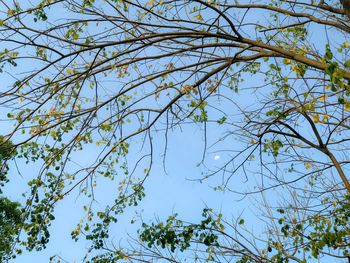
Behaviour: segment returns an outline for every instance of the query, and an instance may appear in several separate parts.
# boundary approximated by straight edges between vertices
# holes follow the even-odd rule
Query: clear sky
[[[179,218],[192,222],[200,222],[202,209],[207,206],[218,212],[222,211],[226,218],[233,218],[244,217],[248,228],[258,232],[262,226],[257,223],[260,219],[255,215],[257,208],[250,206],[252,200],[249,197],[241,200],[241,196],[232,193],[228,191],[216,191],[212,188],[219,185],[222,179],[220,175],[209,180],[201,182],[192,180],[201,177],[205,167],[196,165],[201,161],[205,139],[203,129],[200,125],[185,125],[169,133],[169,138],[164,171],[163,159],[165,140],[163,133],[153,133],[155,140],[154,166],[150,178],[145,182],[146,196],[136,208],[127,208],[124,214],[119,217],[119,222],[112,227],[110,234],[115,243],[125,242],[128,233],[134,238],[142,220],[148,222],[158,218],[163,219],[175,212],[179,214]],[[70,233],[79,221],[83,213],[82,206],[84,198],[74,191],[64,200],[58,204],[55,210],[55,218],[50,229],[51,238],[46,250],[37,252],[27,252],[11,262],[19,263],[38,262],[48,262],[51,256],[57,255],[68,262],[81,262],[90,244],[82,238],[77,242],[72,241]],[[21,160],[17,160],[18,171],[16,165],[12,163],[9,174],[10,182],[6,185],[4,194],[14,201],[23,202],[22,193],[28,190],[27,183],[29,178],[35,177],[41,165],[32,163],[26,164]],[[238,149],[243,145],[238,139],[228,138],[225,142],[208,150],[205,160],[205,165],[210,168],[219,167],[232,156],[232,153],[225,150]],[[97,201],[94,205],[104,210],[105,205],[113,201],[113,194],[117,192],[118,184],[101,178],[95,192]],[[243,90],[231,97],[245,107],[254,107],[254,103],[257,102],[257,94],[253,94],[251,90]],[[230,179],[230,187],[242,189],[252,186],[261,176],[252,173],[248,183],[243,182],[244,176],[241,174]],[[208,125],[207,141],[209,146],[218,139],[218,134],[226,131],[215,122]],[[85,165],[95,153],[96,149],[92,147],[88,147],[75,155],[75,162]],[[245,86],[250,87],[260,85],[261,77],[255,76],[246,79]],[[13,80],[7,73],[1,75],[2,86],[0,91],[4,91]],[[56,10],[49,15],[53,19],[60,18],[62,10]],[[140,157],[136,151],[128,157],[131,163],[136,161]],[[18,71],[31,67],[30,62],[24,62],[19,65]],[[216,102],[223,110],[231,105],[222,102]],[[1,126],[0,134],[8,132],[9,127]],[[4,118],[8,112],[4,111],[0,113],[0,120]],[[229,111],[234,121],[236,112]],[[135,224],[129,223],[133,218],[137,219]],[[268,88],[264,95],[269,93]]]
[[[119,217],[119,222],[111,229],[111,235],[115,243],[124,242],[129,234],[136,238],[136,231],[140,225],[140,215],[145,222],[153,221],[157,218],[163,219],[175,212],[180,214],[179,218],[195,223],[200,221],[202,209],[207,206],[218,212],[222,211],[227,218],[237,218],[241,215],[245,218],[246,224],[258,232],[257,219],[252,212],[256,208],[249,206],[249,198],[240,200],[241,196],[229,192],[213,191],[214,187],[219,185],[221,181],[220,175],[202,183],[192,180],[202,177],[201,173],[206,169],[196,166],[202,159],[204,143],[203,127],[199,125],[184,125],[181,130],[177,129],[169,133],[168,147],[165,165],[167,174],[163,168],[163,153],[165,140],[163,134],[152,134],[160,138],[156,138],[153,172],[145,184],[146,190],[146,196],[137,208],[127,208],[125,213]],[[50,229],[51,233],[51,238],[46,250],[37,252],[26,252],[12,262],[18,263],[37,262],[48,262],[51,256],[58,255],[68,262],[80,262],[85,254],[89,244],[83,237],[77,242],[71,240],[70,233],[79,221],[83,212],[81,208],[83,198],[75,191],[55,208],[55,218]],[[21,174],[18,174],[16,166],[12,164],[9,174],[10,181],[5,189],[5,195],[15,201],[23,202],[22,193],[28,190],[27,183],[29,178],[34,178],[40,168],[39,164],[30,163],[26,164],[21,160],[16,160]],[[95,205],[104,209],[104,204],[112,201],[118,185],[102,179],[95,193],[98,201]],[[215,145],[207,154],[205,163],[209,168],[219,167],[232,156],[225,151],[221,152]],[[244,102],[244,107],[253,105],[256,98],[248,89],[235,95],[235,101]],[[90,160],[96,149],[87,147],[84,151],[80,152],[76,155],[75,162],[83,164]],[[208,124],[207,140],[209,145],[218,139],[219,127],[218,123]],[[232,139],[226,139],[224,150],[237,149],[242,146],[239,141]],[[4,90],[13,80],[9,73],[1,76],[3,85],[1,89]],[[241,177],[230,180],[232,185],[241,189],[245,187]],[[63,10],[55,10],[48,15],[52,20],[61,19]],[[22,62],[16,70],[19,72],[23,69],[31,67],[31,61]],[[256,86],[258,78],[247,79],[246,86]],[[139,156],[135,153],[127,158],[135,161]],[[132,217],[137,219],[136,224],[130,224]],[[2,127],[2,132],[7,132],[9,127]],[[8,112],[0,112],[4,117]],[[225,109],[225,102],[220,106]],[[235,112],[230,116],[234,118]],[[250,183],[254,183],[254,178]]]
[[[167,161],[166,162],[167,174],[164,173],[161,162],[155,165],[152,175],[146,183],[146,197],[136,209],[132,208],[126,210],[125,214],[120,217],[120,221],[110,232],[117,244],[120,239],[125,240],[127,233],[135,236],[140,220],[133,224],[129,224],[132,218],[138,218],[138,214],[142,215],[143,220],[147,222],[156,218],[163,219],[175,212],[179,213],[181,219],[196,222],[200,221],[202,209],[206,206],[210,207],[219,212],[223,211],[226,215],[238,217],[244,211],[244,215],[249,215],[251,208],[247,206],[246,200],[235,202],[239,197],[232,194],[211,190],[207,182],[201,183],[188,180],[200,177],[200,169],[196,165],[200,160],[201,154],[197,154],[203,150],[203,133],[193,126],[189,126],[182,131],[176,131],[170,138]],[[77,242],[71,241],[70,232],[76,225],[81,216],[81,201],[76,192],[57,206],[55,214],[56,218],[53,222],[51,229],[51,240],[46,250],[38,252],[26,252],[20,257],[13,261],[17,263],[38,262],[48,262],[49,257],[56,254],[69,262],[80,262],[89,244],[83,239]],[[22,172],[23,178],[18,176],[15,169],[11,169],[10,176],[11,180],[6,189],[6,193],[12,200],[21,201],[20,194],[25,188],[27,176],[31,176],[31,171],[35,171],[30,163]],[[97,200],[110,200],[110,196],[105,194],[118,186],[106,181],[100,185],[102,190],[97,194]],[[221,162],[224,157],[219,154],[209,154],[208,161],[213,164]],[[83,151],[80,155],[81,159],[88,158],[89,151]],[[248,223],[250,217],[245,217]],[[158,159],[163,159],[159,154]],[[254,217],[250,218],[254,222]]]

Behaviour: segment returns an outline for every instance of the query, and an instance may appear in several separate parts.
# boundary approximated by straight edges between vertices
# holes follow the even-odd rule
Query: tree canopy
[[[181,262],[185,259],[202,262],[308,262],[316,259],[350,261],[350,208],[349,157],[350,78],[349,1],[284,1],[264,0],[260,1],[188,0],[163,1],[105,0],[49,0],[20,2],[0,1],[2,13],[0,19],[0,73],[9,80],[7,88],[2,87],[0,95],[1,121],[7,125],[1,132],[1,164],[7,171],[14,154],[19,172],[24,165],[40,166],[35,175],[26,177],[28,187],[19,219],[16,211],[9,217],[19,230],[8,234],[9,238],[16,236],[16,243],[6,254],[16,256],[23,248],[30,251],[45,249],[50,238],[50,226],[55,217],[55,207],[68,196],[79,193],[84,201],[82,218],[71,231],[73,240],[87,239],[91,246],[84,260],[88,262],[147,262],[158,261]],[[213,190],[234,193],[238,196],[257,198],[255,205],[259,206],[264,230],[258,235],[250,231],[243,218],[230,219],[230,211],[219,212],[205,206],[200,223],[176,214],[170,215],[166,221],[140,222],[139,237],[132,238],[130,246],[119,247],[110,240],[110,228],[129,207],[138,206],[145,196],[146,183],[155,172],[154,165],[168,163],[167,154],[170,139],[187,126],[195,126],[202,131],[203,151],[197,153],[199,158],[197,181],[215,184]],[[95,192],[105,179],[118,185],[118,191],[102,211],[96,208]],[[209,151],[225,157],[219,168],[208,161]],[[84,161],[81,157],[83,152],[90,154]],[[6,181],[8,176],[2,173],[1,181]]]

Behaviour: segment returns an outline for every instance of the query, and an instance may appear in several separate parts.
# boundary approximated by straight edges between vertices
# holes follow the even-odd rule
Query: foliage
[[[19,209],[20,205],[19,203],[10,201],[10,200],[2,196],[0,199],[0,258],[1,262],[5,262],[10,259],[12,254],[11,252],[16,239],[19,232],[21,220],[21,209]],[[17,251],[17,253],[21,253],[21,251]]]
[[[228,233],[229,228],[233,228],[234,232],[248,237],[248,232],[244,232],[244,220],[240,219],[235,226],[231,226],[224,221],[221,214],[216,215],[209,209],[203,209],[203,221],[199,224],[189,224],[177,219],[176,215],[169,217],[165,223],[151,224],[152,225],[143,224],[143,228],[140,235],[142,241],[144,241],[149,247],[158,246],[164,249],[168,246],[173,253],[176,249],[183,251],[197,244],[202,244],[206,247],[203,249],[194,249],[194,251],[201,251],[205,250],[207,254],[203,261],[215,261],[222,262],[223,259],[229,260],[236,257],[237,262],[285,262],[296,261],[302,252],[304,259],[299,262],[305,262],[308,260],[318,259],[321,253],[327,249],[335,250],[340,249],[346,258],[349,254],[348,247],[350,234],[349,196],[346,196],[344,200],[331,204],[331,208],[321,214],[316,213],[302,221],[297,221],[294,217],[291,221],[289,215],[284,209],[277,209],[281,215],[278,220],[278,226],[282,239],[276,240],[276,233],[272,235],[265,243],[266,247],[261,250],[259,254],[252,253],[240,240],[236,240],[234,236]],[[225,236],[232,240],[232,244],[228,247]],[[225,251],[230,250],[229,256],[225,256]],[[199,260],[199,255],[195,254],[194,259]]]
[[[8,180],[6,176],[8,170],[8,166],[7,161],[13,158],[16,154],[13,143],[11,141],[7,140],[2,136],[0,136],[0,193],[2,193],[2,189],[1,189]]]
[[[0,261],[5,262],[12,258],[13,252],[12,254],[13,248],[16,243],[17,236],[19,233],[22,220],[21,219],[21,213],[20,204],[12,201],[5,197],[0,197]],[[7,181],[8,183],[7,173],[9,168],[7,162],[15,157],[16,152],[14,144],[10,141],[5,139],[4,137],[0,136],[0,163],[1,167],[0,174],[0,193],[2,193],[2,188]],[[16,253],[20,254],[22,250],[17,250]]]
[[[151,227],[143,223],[143,229],[140,235],[141,240],[146,242],[150,248],[156,244],[164,249],[166,246],[170,247],[171,252],[174,252],[176,247],[183,251],[189,248],[191,244],[191,241],[194,237],[198,239],[198,242],[203,244],[209,247],[213,245],[217,245],[218,235],[214,234],[213,231],[217,230],[219,224],[221,229],[224,227],[220,223],[221,214],[217,221],[214,221],[210,214],[208,217],[208,211],[206,208],[203,212],[204,220],[198,225],[194,225],[184,226],[184,222],[176,219],[177,214],[168,218],[165,224],[161,223],[157,224],[152,223]]]

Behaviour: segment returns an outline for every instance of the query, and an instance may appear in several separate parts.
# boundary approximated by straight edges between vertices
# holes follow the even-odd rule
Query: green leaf
[[[328,43],[326,46],[326,48],[325,59],[329,61],[333,59],[333,54],[331,50],[330,51],[330,47]]]
[[[344,64],[345,67],[350,67],[350,59],[348,59]]]

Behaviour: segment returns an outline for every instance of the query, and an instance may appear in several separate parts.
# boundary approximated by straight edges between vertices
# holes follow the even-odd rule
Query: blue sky
[[[214,191],[213,189],[221,179],[219,175],[210,180],[205,181],[201,183],[192,179],[200,178],[204,168],[196,166],[201,160],[203,149],[204,137],[202,127],[197,125],[184,125],[181,130],[177,129],[169,134],[169,138],[166,162],[166,174],[163,168],[163,153],[165,140],[163,133],[152,133],[156,140],[153,170],[145,185],[146,189],[146,196],[137,208],[128,208],[124,214],[120,216],[119,221],[111,230],[111,237],[115,243],[125,242],[128,234],[135,237],[136,231],[140,225],[139,215],[146,223],[158,218],[163,219],[175,212],[179,214],[181,219],[197,223],[201,218],[201,211],[206,206],[213,208],[217,212],[223,212],[227,218],[237,218],[243,213],[247,226],[259,232],[261,226],[257,224],[259,219],[253,214],[258,210],[250,205],[253,200],[249,198],[240,200],[241,196],[228,192]],[[46,250],[37,252],[27,252],[13,261],[17,263],[38,262],[48,262],[49,257],[57,254],[68,262],[80,262],[85,254],[89,244],[83,237],[77,242],[71,240],[70,233],[79,221],[83,211],[81,207],[85,203],[84,198],[74,191],[66,199],[57,205],[55,212],[56,219],[52,222],[51,233],[51,240]],[[5,189],[5,194],[13,200],[23,202],[22,193],[28,190],[27,185],[28,179],[36,176],[41,164],[32,163],[26,164],[21,160],[17,160],[21,173],[18,175],[16,166],[12,164],[9,174],[10,182]],[[238,149],[243,146],[238,140],[231,138],[207,151],[205,163],[209,168],[218,167],[232,155],[224,151],[217,151],[222,147],[229,149]],[[96,208],[104,209],[104,205],[112,201],[111,197],[118,187],[116,183],[101,179],[96,190]],[[233,96],[234,100],[241,102],[244,107],[254,105],[257,100],[257,95],[246,89]],[[220,127],[217,123],[208,124],[207,140],[209,145],[218,139],[218,133],[225,132],[225,128]],[[82,164],[87,164],[97,150],[93,147],[88,147],[83,151],[75,154],[75,161]],[[250,174],[251,178],[247,184],[243,184],[243,176],[234,176],[229,185],[241,189],[251,186],[260,176],[256,174]],[[248,78],[245,82],[246,87],[260,85],[261,78],[255,76]],[[1,92],[14,80],[3,73]],[[136,161],[139,156],[136,151],[128,157],[131,163]],[[51,13],[52,19],[60,18],[60,10]],[[28,63],[20,64],[19,71],[24,68],[28,68],[32,65]],[[11,128],[2,126],[1,133],[5,133]],[[137,219],[136,224],[130,224],[132,217]],[[1,120],[8,112],[2,111],[0,118]],[[221,108],[229,107],[229,104],[221,103]],[[235,120],[234,111],[230,117]],[[268,89],[263,94],[268,94]]]
[[[202,177],[201,172],[206,170],[196,165],[201,161],[204,144],[203,126],[199,125],[185,125],[169,133],[169,138],[166,162],[166,174],[163,168],[163,153],[165,140],[163,133],[152,133],[156,137],[153,172],[146,182],[146,196],[137,208],[128,208],[111,231],[111,236],[115,243],[125,242],[128,233],[136,238],[136,231],[140,225],[140,219],[134,224],[130,224],[131,219],[141,217],[146,222],[154,221],[156,218],[163,219],[175,212],[179,213],[179,217],[187,221],[196,222],[200,221],[202,209],[207,206],[218,212],[223,212],[226,217],[234,219],[243,214],[248,226],[253,226],[257,232],[257,220],[252,211],[257,208],[249,206],[250,202],[249,197],[240,201],[241,197],[228,192],[214,191],[213,187],[218,186],[221,181],[220,175],[202,183],[192,180]],[[79,221],[83,212],[81,206],[85,203],[84,199],[75,191],[67,198],[56,206],[55,218],[51,227],[51,239],[46,250],[37,252],[27,252],[13,261],[17,263],[38,262],[48,262],[49,257],[57,254],[68,262],[80,262],[85,254],[89,244],[83,237],[77,242],[71,240],[70,233]],[[35,178],[40,168],[41,163],[32,163],[26,164],[21,160],[16,160],[22,174],[18,174],[13,163],[9,174],[10,181],[5,190],[5,194],[15,201],[23,202],[22,193],[28,190],[27,183],[29,178]],[[99,203],[95,203],[96,208],[104,209],[105,204],[113,201],[113,195],[118,185],[109,181],[101,179],[95,193]],[[205,164],[211,168],[219,167],[230,157],[230,153],[218,151],[222,145],[212,147],[207,153]],[[218,138],[218,132],[226,131],[216,123],[208,124],[207,140],[209,145],[215,142]],[[87,164],[96,151],[95,147],[87,147],[84,151],[77,153],[75,161],[82,164]],[[253,104],[256,97],[248,89],[234,96],[235,100],[242,102],[247,106]],[[243,145],[232,138],[225,141],[225,150],[237,149]],[[243,184],[242,177],[238,176],[231,179],[231,185],[242,189],[247,186]],[[3,89],[14,80],[2,74]],[[60,18],[61,13],[58,9],[48,16],[53,20]],[[245,85],[249,87],[256,85],[257,78],[246,81]],[[18,71],[31,66],[28,61],[20,64]],[[131,162],[139,157],[135,151],[129,158]],[[221,108],[233,106],[222,102]],[[6,133],[7,127],[1,131]],[[7,111],[0,114],[6,115]],[[251,180],[252,184],[255,178]]]
[[[135,235],[140,223],[139,214],[145,222],[153,221],[157,218],[163,219],[175,212],[179,213],[181,219],[196,222],[200,221],[202,209],[207,206],[218,212],[223,211],[226,215],[238,217],[244,211],[244,215],[252,215],[247,200],[235,202],[239,197],[232,194],[211,190],[209,182],[199,183],[188,180],[198,178],[200,169],[196,165],[200,159],[199,152],[203,151],[203,133],[193,126],[189,126],[181,132],[177,131],[170,138],[166,168],[168,174],[163,173],[162,162],[155,164],[152,175],[146,183],[146,196],[137,208],[129,208],[120,218],[118,224],[112,227],[111,235],[117,244],[121,240],[126,241],[127,234]],[[82,211],[81,207],[82,201],[75,192],[57,206],[55,214],[56,218],[53,222],[51,229],[51,240],[46,250],[38,252],[26,252],[12,262],[48,262],[49,257],[56,254],[69,262],[80,262],[86,251],[88,244],[83,238],[77,242],[71,241],[70,232],[79,221]],[[21,170],[26,171],[23,177],[19,177],[15,169],[11,169],[9,176],[11,180],[6,189],[6,193],[11,199],[21,201],[20,194],[25,188],[27,176],[35,176],[34,163]],[[104,195],[118,186],[106,181],[100,185],[103,190],[97,194],[97,200],[111,200],[110,196]],[[210,154],[211,163],[220,162],[222,157],[218,154]],[[80,155],[82,159],[89,157],[89,151],[83,151]],[[138,219],[135,224],[129,224],[132,218]],[[220,156],[220,159],[216,160],[215,156]],[[250,217],[245,217],[248,223]],[[161,154],[157,158],[161,160]],[[33,174],[27,172],[33,170]],[[254,217],[250,218],[254,222]]]

